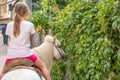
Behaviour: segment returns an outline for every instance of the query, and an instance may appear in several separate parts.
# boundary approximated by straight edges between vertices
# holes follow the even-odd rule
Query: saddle
[[[26,66],[30,67],[34,65],[34,64],[31,60],[24,58],[18,58],[10,61],[8,61],[10,62],[6,65],[9,71],[11,69],[14,67],[19,66]]]
[[[42,76],[40,75],[43,75],[41,72],[34,64],[31,60],[24,58],[18,58],[10,61],[9,62],[6,66],[7,66],[7,69],[5,73],[10,72],[8,71],[12,71],[18,69],[29,69],[34,71],[37,72],[41,79]]]

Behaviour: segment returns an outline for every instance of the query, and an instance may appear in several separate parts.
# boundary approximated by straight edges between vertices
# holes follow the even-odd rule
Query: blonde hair
[[[28,4],[26,4],[22,2],[18,2],[15,6],[14,11],[15,11],[14,24],[14,28],[13,33],[15,37],[19,36],[20,32],[20,24],[22,20],[22,16],[23,18],[24,16],[29,14],[29,9],[27,5]]]

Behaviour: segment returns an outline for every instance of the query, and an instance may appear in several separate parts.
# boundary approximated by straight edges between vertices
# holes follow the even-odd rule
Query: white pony
[[[59,60],[59,59],[66,58],[66,56],[64,52],[61,48],[60,45],[61,45],[59,41],[52,36],[48,35],[45,37],[45,41],[38,47],[32,49],[31,51],[37,55],[45,64],[47,68],[49,71],[49,73],[52,67],[53,59],[54,57]],[[11,71],[10,71],[5,74],[1,79],[2,80],[45,80],[45,79],[42,75],[41,77],[37,74],[38,73],[34,71],[29,69],[16,69]]]

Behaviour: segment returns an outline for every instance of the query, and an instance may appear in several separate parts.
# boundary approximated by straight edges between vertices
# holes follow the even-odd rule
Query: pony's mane
[[[54,37],[50,35],[46,35],[45,40],[43,41],[47,42],[51,42],[50,43],[54,42],[54,38],[56,41],[55,45],[56,44],[57,45],[61,45],[60,41],[58,40]]]
[[[54,38],[54,37],[50,35],[46,35],[45,40],[43,41],[49,42],[53,42]]]

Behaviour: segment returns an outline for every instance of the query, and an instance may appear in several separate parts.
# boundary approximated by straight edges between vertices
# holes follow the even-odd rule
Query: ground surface
[[[3,38],[1,34],[1,29],[0,32],[0,73],[1,73],[4,62],[6,55],[7,51],[7,47],[9,46],[4,45],[3,42]]]

